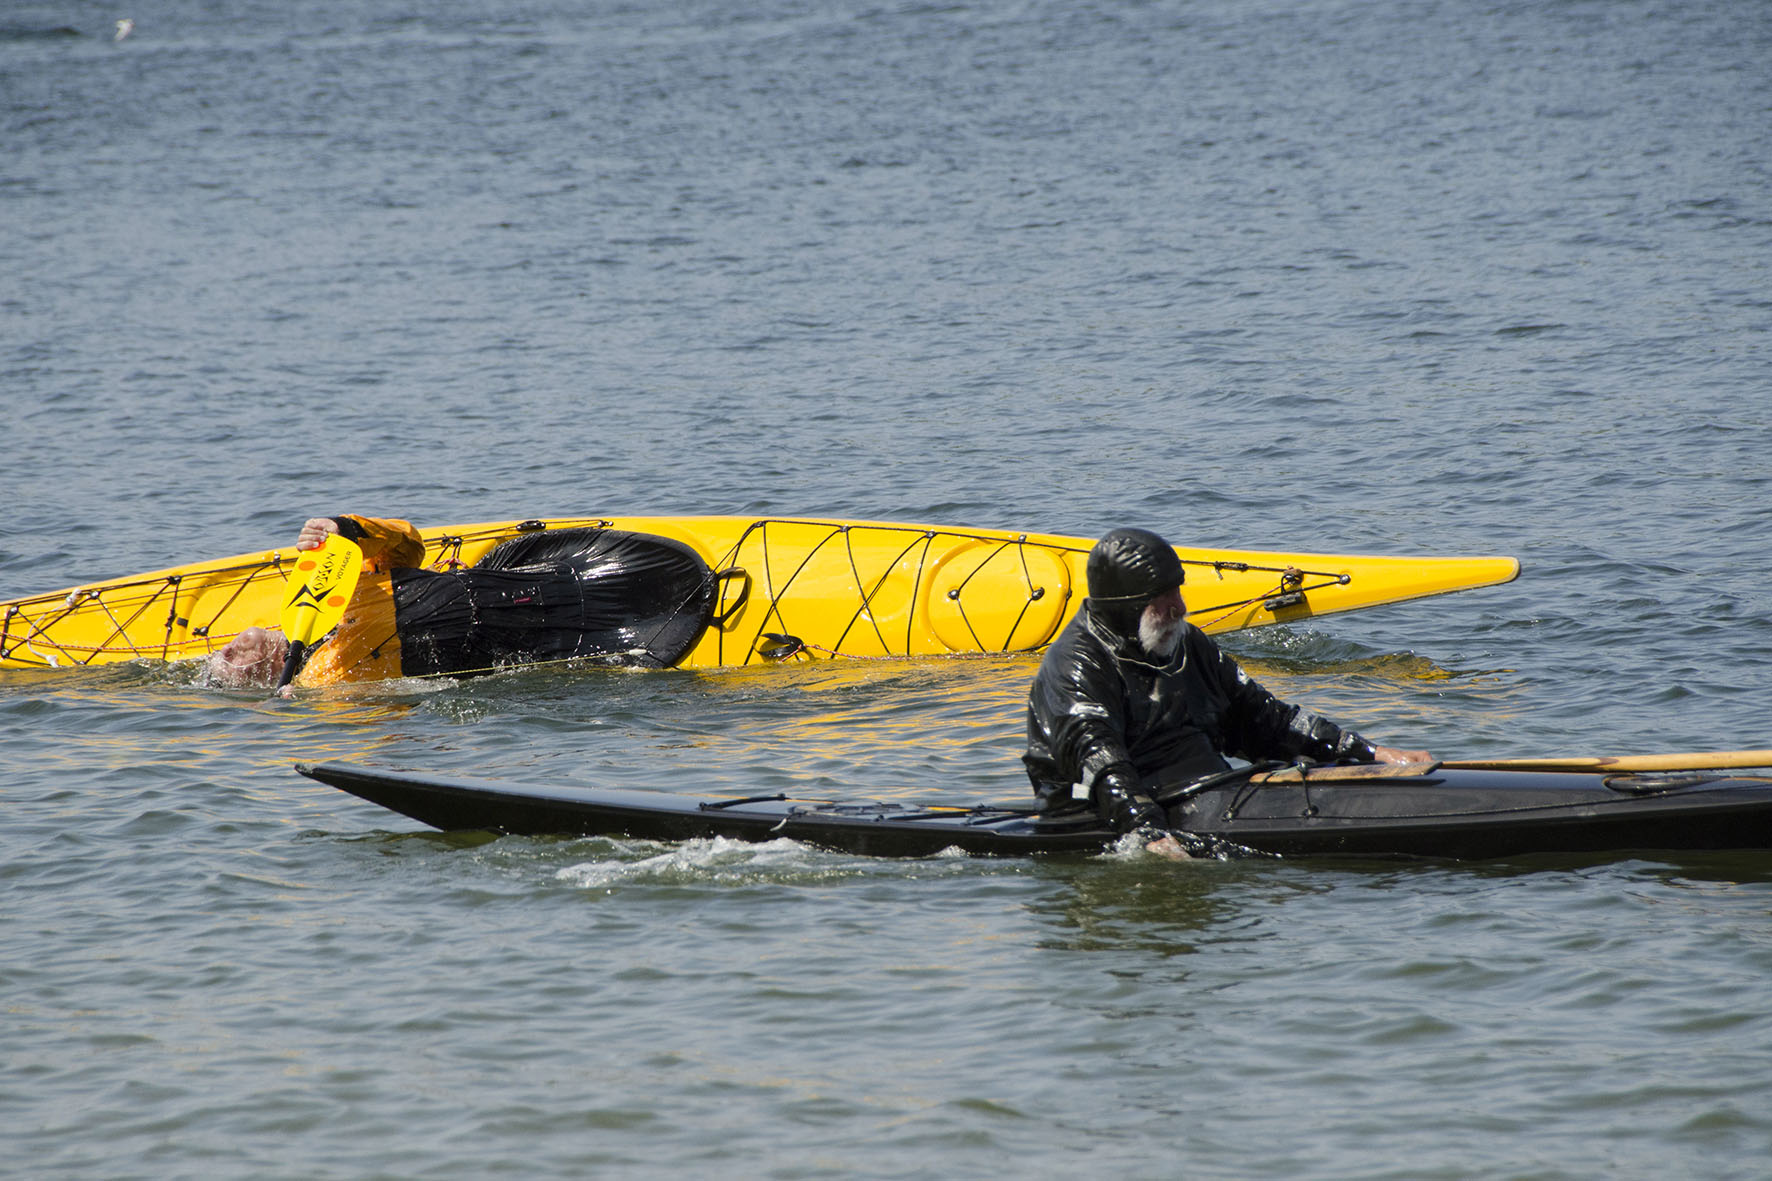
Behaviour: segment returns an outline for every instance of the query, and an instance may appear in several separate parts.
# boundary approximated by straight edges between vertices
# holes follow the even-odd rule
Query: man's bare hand
[[[1172,835],[1165,835],[1148,843],[1145,847],[1147,852],[1175,860],[1189,860],[1190,856],[1179,841]]]
[[[300,550],[310,550],[320,548],[328,536],[339,532],[337,524],[334,520],[325,518],[313,518],[305,522],[298,536],[296,546]]]
[[[1399,764],[1410,763],[1427,763],[1435,761],[1429,752],[1420,750],[1408,751],[1382,746],[1374,746],[1374,753],[1378,762]]]

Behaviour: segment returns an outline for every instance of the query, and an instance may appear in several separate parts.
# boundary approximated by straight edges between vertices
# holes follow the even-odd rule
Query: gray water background
[[[1772,596],[1766,588],[1772,395],[1772,6],[1734,2],[864,3],[250,2],[9,3],[0,25],[0,596],[283,543],[310,513],[361,510],[436,524],[550,514],[809,513],[1091,534],[1135,522],[1188,542],[1282,549],[1518,555],[1514,585],[1238,637],[1231,646],[1273,689],[1384,738],[1462,757],[1772,747]],[[857,859],[799,847],[444,837],[293,775],[293,760],[318,757],[686,792],[798,791],[963,801],[1017,794],[1021,702],[1029,657],[641,675],[521,673],[457,685],[381,685],[269,704],[148,666],[1,675],[0,1174],[30,1177],[924,1176],[1763,1177],[1772,1143],[1772,859],[1753,854],[1438,865]]]

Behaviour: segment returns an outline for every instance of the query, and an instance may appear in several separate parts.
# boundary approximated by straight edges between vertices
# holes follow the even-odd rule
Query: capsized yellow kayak
[[[1087,594],[1084,563],[1093,539],[997,530],[842,520],[703,516],[594,518],[561,517],[423,529],[427,568],[444,572],[472,566],[500,543],[546,529],[609,528],[676,539],[698,552],[718,581],[711,621],[678,667],[713,668],[782,659],[859,658],[1037,651],[1053,640]],[[130,660],[170,661],[206,656],[248,626],[274,627],[296,551],[288,547],[202,562],[13,600],[0,607],[0,669],[84,666]],[[1176,547],[1187,571],[1186,596],[1192,622],[1213,633],[1285,622],[1511,581],[1520,565],[1510,557],[1385,557]]]

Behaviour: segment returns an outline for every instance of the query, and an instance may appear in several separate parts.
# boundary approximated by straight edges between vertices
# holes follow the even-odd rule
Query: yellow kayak
[[[707,624],[677,667],[714,669],[783,659],[864,658],[1037,651],[1053,640],[1086,595],[1084,563],[1093,539],[919,524],[704,516],[698,517],[555,518],[423,529],[426,569],[447,572],[471,567],[502,543],[555,529],[611,529],[672,539],[698,553],[715,582]],[[296,550],[286,547],[166,569],[6,602],[0,622],[0,669],[72,667],[132,660],[172,661],[207,656],[249,626],[275,627]],[[1510,557],[1385,557],[1180,548],[1191,621],[1213,633],[1285,622],[1512,581],[1520,566]]]

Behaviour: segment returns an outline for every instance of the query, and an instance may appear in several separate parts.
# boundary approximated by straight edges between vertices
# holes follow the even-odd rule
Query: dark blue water
[[[374,0],[104,5],[13,3],[0,18],[0,597],[276,544],[314,512],[365,511],[434,524],[543,515],[721,512],[904,518],[1087,534],[1134,522],[1188,542],[1324,551],[1515,553],[1526,571],[1510,586],[1239,637],[1233,647],[1272,687],[1383,738],[1466,756],[1772,747],[1772,595],[1766,590],[1772,462],[1772,10],[1762,3],[1127,3],[498,3],[419,9]],[[291,761],[319,757],[710,793],[796,788],[963,801],[1015,792],[1024,658],[682,674],[520,674],[460,685],[371,687],[270,705],[148,666],[1,676],[1,1129],[20,1177],[898,1176],[1760,1177],[1772,1140],[1772,860],[1749,855],[1443,866],[858,860],[799,847],[441,837],[294,776]]]

